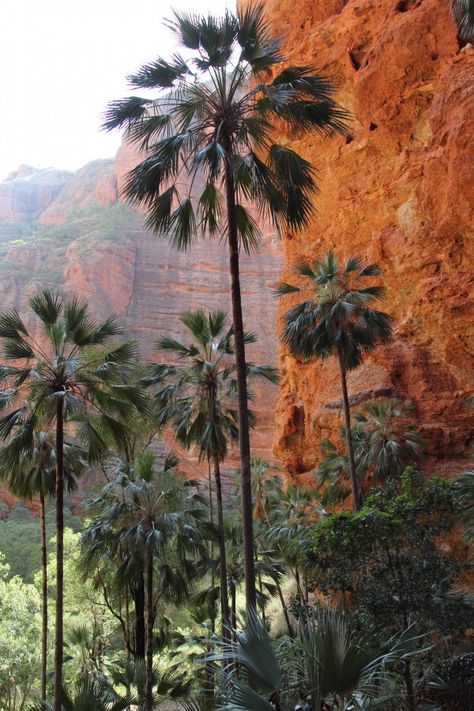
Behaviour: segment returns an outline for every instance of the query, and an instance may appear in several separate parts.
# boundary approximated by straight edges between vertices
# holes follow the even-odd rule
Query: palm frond
[[[49,290],[44,290],[31,298],[29,302],[31,308],[45,325],[51,325],[56,323],[62,311],[63,305],[63,300],[60,295]]]
[[[5,338],[3,342],[3,355],[6,359],[13,360],[20,360],[24,359],[28,360],[34,357],[35,353],[28,343],[19,337],[18,336],[15,340],[10,338]]]
[[[175,54],[170,62],[160,58],[151,63],[143,65],[136,74],[130,75],[127,79],[130,85],[135,88],[158,88],[162,89],[171,88],[176,81],[181,79],[190,71],[184,59],[179,54]]]
[[[285,58],[281,51],[282,40],[278,37],[272,37],[270,33],[270,26],[265,16],[263,2],[258,2],[243,9],[238,9],[238,27],[237,39],[241,49],[241,60],[248,62],[251,66],[254,72],[263,71],[284,60]]]
[[[22,336],[28,336],[28,332],[21,318],[16,310],[4,311],[0,316],[0,338],[16,339]]]
[[[152,100],[134,96],[110,102],[104,114],[103,118],[102,129],[109,131],[116,129],[120,129],[125,126],[129,128],[135,122],[143,118],[152,102]]]
[[[294,293],[298,293],[301,291],[299,287],[283,282],[279,282],[273,290],[273,294],[278,297],[283,296]]]

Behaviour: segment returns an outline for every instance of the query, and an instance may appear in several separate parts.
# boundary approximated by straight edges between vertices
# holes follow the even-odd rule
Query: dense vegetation
[[[469,594],[474,498],[472,471],[446,482],[423,473],[424,445],[411,407],[392,398],[351,406],[346,373],[359,367],[367,353],[389,338],[395,324],[390,314],[374,307],[385,295],[381,268],[353,255],[336,255],[337,249],[295,265],[296,284],[279,284],[277,294],[283,298],[282,339],[293,356],[308,362],[335,356],[339,366],[344,426],[322,442],[320,464],[303,486],[269,462],[251,456],[250,430],[257,422],[251,408],[253,378],[278,382],[278,373],[268,365],[249,362],[245,347],[258,336],[244,330],[239,278],[239,253],[258,247],[258,229],[248,206],[292,230],[306,225],[313,211],[314,167],[273,137],[276,122],[302,132],[343,133],[348,116],[333,100],[333,87],[309,67],[287,66],[280,41],[271,36],[260,5],[220,19],[175,14],[172,28],[188,59],[156,60],[131,77],[133,87],[160,90],[159,100],[132,98],[112,103],[107,114],[106,128],[122,127],[148,154],[128,178],[128,198],[144,203],[151,229],[164,233],[180,248],[190,248],[197,233],[226,239],[231,279],[232,323],[223,311],[191,311],[181,315],[182,338],[157,333],[157,363],[141,363],[134,343],[115,339],[122,331],[114,317],[97,323],[85,302],[46,288],[29,300],[29,314],[1,313],[0,477],[12,496],[0,509],[0,707],[6,711],[26,709],[85,710],[137,709],[151,711],[165,701],[188,710],[288,711],[301,701],[307,710],[473,708],[474,700],[473,602]],[[174,453],[163,453],[160,437],[165,431],[202,463],[202,478],[189,479]],[[221,476],[234,444],[240,444],[240,473],[229,487]],[[95,481],[83,502],[73,493],[87,472]],[[189,193],[180,194],[178,177],[187,170]],[[464,11],[460,32],[468,31]]]

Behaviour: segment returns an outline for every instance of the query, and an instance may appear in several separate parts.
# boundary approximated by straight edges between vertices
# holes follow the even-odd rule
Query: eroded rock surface
[[[474,47],[459,48],[448,2],[437,0],[298,0],[266,0],[265,9],[274,30],[286,29],[285,48],[293,63],[314,65],[338,85],[337,100],[353,113],[349,137],[326,140],[287,134],[278,137],[316,164],[320,189],[316,202],[317,216],[302,234],[284,234],[284,280],[292,279],[290,265],[299,257],[312,258],[333,247],[341,257],[353,252],[382,264],[388,293],[385,307],[396,317],[396,331],[392,343],[380,349],[349,377],[349,387],[352,394],[398,393],[415,403],[415,418],[426,439],[431,466],[443,472],[458,467],[470,453],[469,444],[472,434],[472,411],[466,403],[473,376],[473,280],[472,265],[474,201]],[[280,356],[283,377],[276,417],[276,453],[293,475],[308,471],[319,461],[319,440],[333,434],[338,423],[342,422],[341,411],[327,405],[341,399],[337,366],[334,360],[307,365],[298,362],[282,348]],[[280,307],[285,310],[293,301],[287,296]]]

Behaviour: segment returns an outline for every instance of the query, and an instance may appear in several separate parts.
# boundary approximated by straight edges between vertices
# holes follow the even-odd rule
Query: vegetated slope
[[[337,100],[354,113],[348,139],[301,138],[294,133],[279,137],[316,164],[321,194],[316,199],[317,215],[304,233],[283,235],[284,280],[292,280],[290,266],[300,255],[309,258],[333,247],[341,257],[353,252],[383,265],[388,293],[384,308],[396,317],[396,334],[391,344],[377,350],[350,378],[349,387],[357,402],[381,393],[412,398],[418,423],[427,443],[431,466],[446,472],[465,466],[472,434],[472,412],[466,397],[472,386],[473,362],[472,252],[474,221],[474,48],[469,44],[460,49],[447,0],[299,0],[265,0],[264,6],[273,29],[285,31],[285,48],[294,64],[312,64],[338,84]],[[293,474],[310,470],[319,458],[319,441],[333,432],[337,421],[341,422],[341,396],[336,360],[305,366],[282,349],[280,362],[283,378],[276,420],[276,452]],[[282,312],[292,302],[290,297],[280,301]]]

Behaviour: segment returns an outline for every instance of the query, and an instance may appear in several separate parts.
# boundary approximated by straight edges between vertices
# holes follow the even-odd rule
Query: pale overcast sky
[[[157,55],[169,56],[174,50],[172,36],[162,23],[163,18],[170,18],[170,8],[217,13],[236,4],[231,0],[0,0],[0,82],[2,93],[2,108],[0,112],[0,181],[20,165],[27,164],[40,168],[53,167],[75,170],[93,159],[113,156],[120,142],[120,135],[100,132],[101,115],[109,101],[127,95],[126,75],[132,73],[143,63],[155,59]]]

